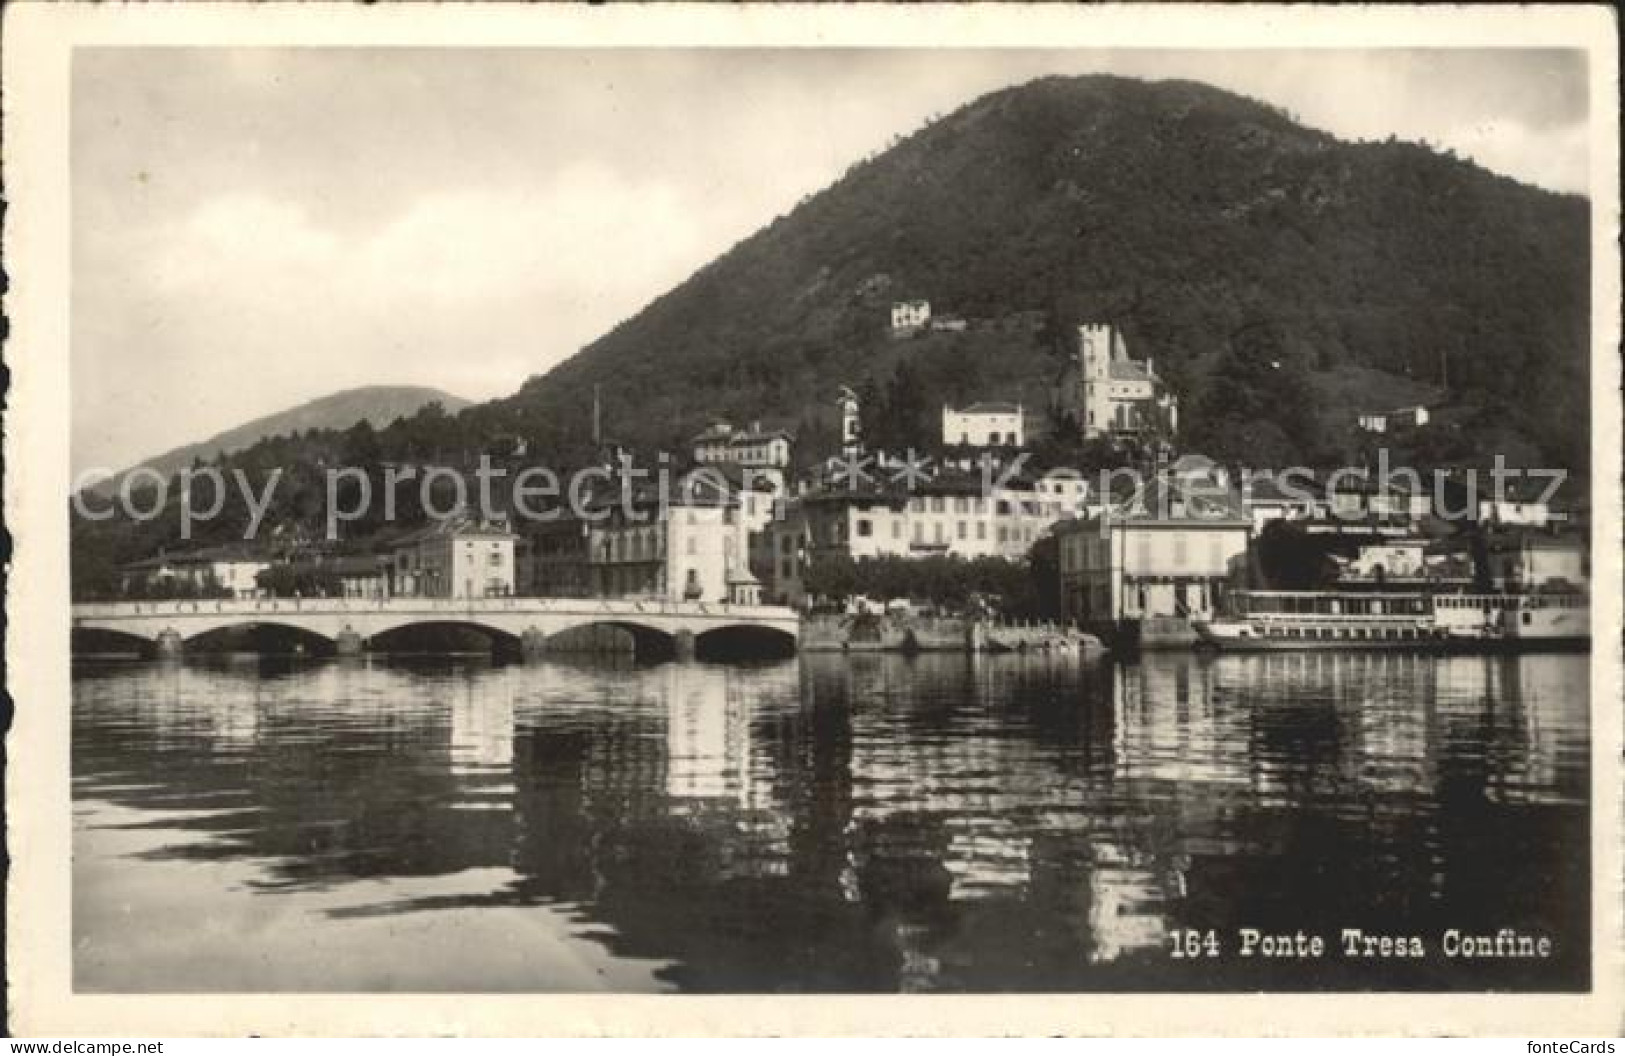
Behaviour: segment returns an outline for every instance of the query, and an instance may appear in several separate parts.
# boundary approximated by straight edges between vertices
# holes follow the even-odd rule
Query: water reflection
[[[337,662],[288,666],[259,661],[84,667],[75,672],[75,982],[88,990],[335,989],[788,991],[1583,987],[1588,956],[1586,660],[1268,653],[1255,656],[1152,656],[1130,667],[1049,658],[813,657],[759,666]],[[1345,926],[1436,935],[1445,927],[1546,931],[1560,954],[1545,963],[1170,961],[1170,929],[1248,927],[1336,932]]]

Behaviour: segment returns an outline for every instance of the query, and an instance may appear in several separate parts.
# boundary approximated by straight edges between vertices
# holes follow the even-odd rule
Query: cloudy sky
[[[988,91],[1046,74],[1104,73],[1201,80],[1277,104],[1343,138],[1423,139],[1534,185],[1585,193],[1588,167],[1585,57],[1565,51],[850,51],[80,49],[73,67],[73,468],[116,467],[331,392],[363,384],[428,384],[472,399],[503,395],[573,352],[887,141]]]

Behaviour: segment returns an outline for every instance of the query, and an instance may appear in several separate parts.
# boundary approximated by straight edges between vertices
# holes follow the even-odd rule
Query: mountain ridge
[[[1531,188],[1430,147],[1397,141],[1348,143],[1296,123],[1281,109],[1195,82],[1052,77],[993,92],[899,140],[728,250],[571,357],[473,414],[530,428],[546,446],[586,435],[592,386],[601,388],[606,420],[635,443],[668,446],[716,415],[782,421],[823,437],[828,415],[806,413],[805,398],[840,384],[886,383],[896,348],[886,340],[883,311],[888,300],[925,296],[942,312],[992,319],[1045,312],[1054,332],[1087,320],[1120,325],[1137,355],[1153,355],[1195,411],[1203,404],[1204,374],[1240,329],[1262,318],[1279,331],[1283,354],[1312,374],[1357,368],[1444,387],[1450,400],[1490,411],[1546,457],[1583,461],[1588,339],[1588,203],[1581,197]],[[1042,391],[1034,349],[1008,343],[1022,376],[999,379],[1018,392]],[[942,388],[922,367],[932,400]]]
[[[408,417],[430,403],[440,403],[449,414],[473,406],[471,402],[433,387],[404,385],[367,385],[340,390],[267,415],[263,415],[202,440],[180,446],[137,462],[90,487],[97,492],[111,495],[130,474],[143,467],[154,470],[167,479],[200,458],[209,463],[220,454],[232,454],[248,448],[261,441],[301,433],[311,429],[347,429],[365,420],[376,429],[385,427],[399,417]]]

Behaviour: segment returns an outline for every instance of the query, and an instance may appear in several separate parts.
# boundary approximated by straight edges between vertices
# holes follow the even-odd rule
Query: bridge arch
[[[93,626],[74,626],[70,633],[70,653],[75,656],[93,657],[98,656],[149,656],[153,651],[155,643],[152,637],[130,630]]]
[[[238,619],[196,628],[182,624],[175,629],[182,637],[187,653],[250,652],[262,655],[328,655],[335,651],[334,639],[303,624],[273,619]]]
[[[797,644],[797,637],[788,631],[776,627],[752,623],[738,623],[709,628],[695,637],[695,655],[701,659],[779,659],[794,655]]]
[[[548,632],[546,650],[555,653],[630,653],[638,660],[670,659],[676,652],[676,636],[668,630],[642,621],[611,616],[584,616],[579,619],[560,624],[552,624]]]
[[[521,643],[520,635],[494,623],[471,618],[448,615],[444,618],[419,618],[394,621],[383,625],[370,625],[356,629],[365,637],[365,648],[372,652],[401,655],[430,654],[484,653],[505,658],[519,655]]]

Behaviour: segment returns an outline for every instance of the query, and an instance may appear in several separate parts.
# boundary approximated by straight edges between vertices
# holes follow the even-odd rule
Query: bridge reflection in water
[[[1317,988],[1583,988],[1588,965],[1588,723],[1584,658],[1266,654],[1222,657],[1154,656],[1128,667],[1045,658],[822,656],[758,665],[280,663],[249,658],[211,664],[82,666],[75,674],[75,985],[91,991],[264,989],[837,991]],[[1550,933],[1560,955],[1546,962],[1225,962],[1222,969],[1168,959],[1170,928],[1319,930],[1517,929]]]

